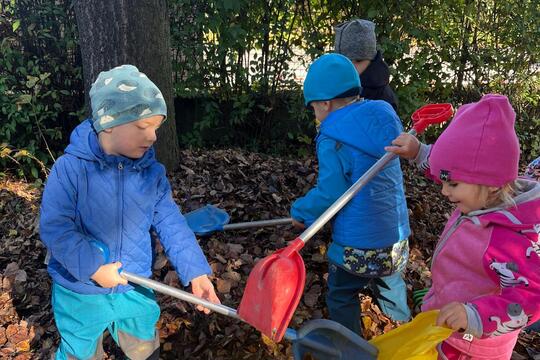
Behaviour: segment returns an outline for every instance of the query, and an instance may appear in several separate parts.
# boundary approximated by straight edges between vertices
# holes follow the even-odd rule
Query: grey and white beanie
[[[369,20],[359,19],[354,19],[339,25],[335,27],[335,52],[339,53],[348,57],[351,61],[358,60],[373,60],[377,53],[377,48],[375,32],[375,24]]]
[[[145,74],[141,72],[134,65],[122,65],[107,71],[101,72],[92,86],[90,90],[90,97],[92,112],[93,125],[97,133],[105,129],[157,115],[163,115],[166,119],[167,113],[166,104],[163,95],[159,89]]]

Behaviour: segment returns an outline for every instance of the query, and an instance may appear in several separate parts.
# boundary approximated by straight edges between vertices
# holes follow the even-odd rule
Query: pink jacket
[[[469,327],[464,334],[454,333],[447,341],[450,345],[475,359],[510,359],[520,329],[540,318],[540,184],[529,180],[518,180],[527,190],[515,198],[516,206],[504,209],[497,208],[477,211],[463,215],[456,209],[446,226],[435,250],[432,261],[432,287],[424,299],[423,311],[438,309],[451,302],[456,301],[466,304]]]

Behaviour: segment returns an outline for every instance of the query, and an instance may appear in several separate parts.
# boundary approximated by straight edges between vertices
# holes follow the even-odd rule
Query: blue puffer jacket
[[[319,163],[317,186],[311,190],[303,197],[294,202],[291,211],[292,217],[309,225],[317,218],[385,153],[384,149],[402,130],[401,122],[389,104],[380,100],[365,100],[347,106],[331,113],[321,124],[317,141],[317,155]],[[344,260],[344,247],[360,249],[379,249],[388,247],[408,237],[410,233],[407,209],[403,186],[403,178],[399,160],[395,158],[374,178],[335,216],[332,222],[332,243],[328,255],[333,262],[341,265]]]
[[[166,253],[185,286],[195,277],[212,272],[200,247],[173,199],[170,186],[165,174],[165,169],[155,158],[153,149],[148,150],[142,158],[134,160],[125,157],[108,155],[101,150],[97,136],[89,119],[78,126],[71,135],[70,144],[63,155],[55,163],[46,183],[41,206],[40,232],[41,238],[51,253],[48,269],[53,281],[80,294],[103,294],[126,291],[132,289],[130,285],[107,289],[97,285],[89,278],[105,261],[99,249],[91,245],[90,241],[99,241],[108,246],[110,253],[110,262],[121,261],[125,270],[147,277],[151,275],[152,261],[151,230],[155,230]]]

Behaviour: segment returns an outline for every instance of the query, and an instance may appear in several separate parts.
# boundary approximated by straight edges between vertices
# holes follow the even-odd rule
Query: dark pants
[[[528,326],[530,327],[525,328],[526,331],[532,332],[536,332],[540,333],[540,321],[538,321]]]
[[[335,321],[345,326],[361,336],[361,313],[359,297],[359,293],[368,288],[372,290],[374,297],[383,311],[392,313],[394,320],[408,321],[410,317],[410,312],[407,305],[406,298],[406,288],[399,272],[387,278],[392,281],[385,282],[383,278],[370,278],[357,276],[331,263],[329,265],[328,288],[326,300],[331,320]],[[387,285],[391,286],[389,289]]]

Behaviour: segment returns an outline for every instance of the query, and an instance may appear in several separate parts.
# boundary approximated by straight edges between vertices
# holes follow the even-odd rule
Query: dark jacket
[[[389,85],[389,79],[390,73],[388,65],[383,60],[381,52],[379,50],[377,54],[370,64],[360,76],[362,88],[361,96],[367,99],[374,100],[383,100],[389,103],[397,113],[398,101],[396,96]]]

